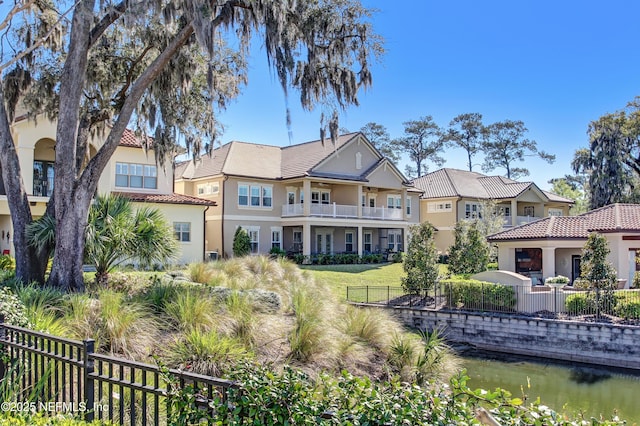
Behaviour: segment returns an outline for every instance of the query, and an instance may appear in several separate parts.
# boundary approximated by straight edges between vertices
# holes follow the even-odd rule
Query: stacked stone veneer
[[[439,329],[447,341],[468,344],[481,349],[516,354],[634,369],[640,370],[640,326],[634,326],[532,318],[501,315],[482,315],[470,313],[424,310],[415,310],[407,308],[389,308],[408,326],[425,330]]]

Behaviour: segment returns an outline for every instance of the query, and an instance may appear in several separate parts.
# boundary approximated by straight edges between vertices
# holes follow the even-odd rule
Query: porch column
[[[303,183],[304,202],[303,205],[303,216],[307,217],[310,216],[311,193],[311,182],[308,180],[304,180]]]
[[[303,255],[308,257],[311,253],[311,248],[312,244],[311,237],[311,228],[310,224],[307,223],[303,224]]]
[[[406,226],[402,228],[403,234],[403,252],[406,252],[408,248],[409,238],[409,228],[410,227]]]
[[[407,192],[406,188],[403,188],[402,191],[402,197],[401,201],[402,211],[402,217],[403,221],[407,221],[406,206]]]
[[[363,255],[363,227],[358,225],[357,230],[357,252],[360,257]]]
[[[555,247],[542,247],[542,272],[543,280],[549,277],[556,276],[555,265]]]
[[[362,197],[363,193],[362,189],[363,189],[362,185],[357,185],[357,216],[358,218],[362,218]]]
[[[511,201],[511,224],[512,226],[516,226],[517,224],[517,217],[518,213],[517,208],[517,201],[518,200],[514,199],[512,200]]]

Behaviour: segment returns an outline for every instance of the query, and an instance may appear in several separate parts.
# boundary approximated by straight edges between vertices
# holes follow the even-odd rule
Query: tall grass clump
[[[295,324],[289,336],[291,355],[293,359],[304,362],[309,361],[315,355],[321,352],[324,342],[325,330],[323,320],[321,313],[321,305],[315,295],[307,287],[299,286],[293,289],[292,301],[295,317]]]
[[[339,319],[339,323],[344,333],[372,346],[378,349],[386,350],[389,346],[391,337],[395,335],[401,331],[400,326],[395,322],[391,320],[384,310],[380,309],[366,308],[359,308],[354,306],[348,305],[345,310],[344,314]]]
[[[171,365],[201,374],[216,376],[221,376],[222,372],[242,360],[253,357],[252,353],[246,349],[243,343],[233,338],[221,335],[214,330],[204,331],[196,329],[192,329],[182,336],[169,346],[165,359]]]
[[[198,263],[193,263],[188,266],[188,276],[190,281],[203,284],[207,284],[211,282],[216,278],[217,274],[216,270],[208,263],[202,262],[196,262]]]
[[[96,347],[112,354],[118,354],[135,359],[145,359],[151,351],[158,335],[158,323],[148,306],[141,303],[126,300],[124,295],[110,290],[102,290],[96,299],[85,295],[71,295],[65,317],[69,327],[69,333],[74,337],[80,339],[93,338],[96,342]]]
[[[252,346],[255,341],[254,334],[256,318],[256,314],[254,312],[253,305],[247,296],[234,290],[226,300],[226,308],[232,320],[231,328],[233,335],[242,341],[248,346]]]
[[[201,291],[194,289],[186,289],[175,294],[173,300],[167,302],[164,309],[166,314],[170,319],[180,330],[187,331],[194,329],[205,330],[210,330],[216,324],[215,316],[216,306],[212,299]]]

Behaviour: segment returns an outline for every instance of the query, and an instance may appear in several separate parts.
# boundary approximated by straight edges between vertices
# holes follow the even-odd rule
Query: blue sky
[[[453,117],[465,112],[480,112],[486,124],[507,119],[522,120],[529,130],[528,137],[537,141],[540,148],[558,156],[554,165],[530,158],[523,165],[531,170],[531,175],[521,180],[532,180],[545,189],[549,188],[548,179],[570,173],[570,162],[576,149],[587,145],[587,124],[606,113],[621,109],[640,92],[639,57],[640,26],[637,22],[640,11],[640,2],[617,0],[607,2],[587,0],[444,1],[408,0],[401,2],[378,0],[363,0],[366,6],[378,9],[373,21],[377,32],[385,38],[386,53],[373,70],[373,87],[360,96],[361,106],[341,113],[341,126],[355,132],[370,120],[386,126],[393,137],[402,135],[404,121],[431,114],[440,126],[446,126]],[[252,52],[249,82],[243,93],[220,118],[227,127],[222,141],[237,140],[284,146],[290,144],[285,119],[285,99],[275,77],[268,71],[263,49]],[[307,114],[298,107],[299,101],[292,95],[289,100],[292,113],[293,143],[318,139],[320,110]],[[464,151],[447,150],[445,167],[465,168]],[[428,170],[436,170],[431,163]]]

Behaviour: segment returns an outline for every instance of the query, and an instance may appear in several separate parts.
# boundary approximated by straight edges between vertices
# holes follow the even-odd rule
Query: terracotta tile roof
[[[488,236],[489,241],[535,240],[546,239],[586,239],[590,232],[608,233],[613,232],[640,232],[640,204],[612,204],[591,211],[578,216],[554,217],[549,217]]]
[[[539,191],[551,201],[573,203],[573,201],[540,189],[532,182],[519,182],[500,176],[488,176],[475,172],[449,168],[444,168],[415,179],[413,182],[416,187],[424,191],[422,199],[454,197],[481,199],[504,199],[515,198],[530,188]]]
[[[136,136],[134,131],[130,129],[125,129],[121,138],[119,145],[128,147],[141,148],[143,147],[142,141],[140,137]],[[153,138],[147,136],[148,147],[152,147],[153,143]]]
[[[190,196],[175,193],[169,194],[154,194],[144,193],[122,192],[114,192],[114,194],[124,197],[134,202],[153,203],[180,204],[200,205],[207,206],[214,206],[217,204],[213,201],[207,200],[201,198]]]

